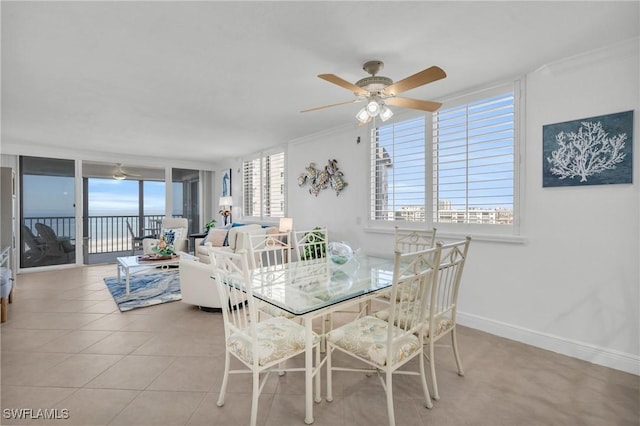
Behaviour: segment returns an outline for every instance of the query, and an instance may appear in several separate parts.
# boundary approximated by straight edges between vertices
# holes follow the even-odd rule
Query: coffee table
[[[168,259],[154,260],[142,260],[143,256],[135,256],[117,257],[117,273],[118,283],[120,283],[123,275],[125,279],[125,283],[126,295],[130,294],[130,276],[156,269],[164,271],[168,270],[172,266],[178,266],[180,258],[188,260],[197,261],[197,257],[191,255],[187,253],[181,252],[174,257]]]

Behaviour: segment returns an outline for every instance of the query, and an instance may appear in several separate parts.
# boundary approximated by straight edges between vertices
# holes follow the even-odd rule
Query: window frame
[[[429,229],[435,227],[439,230],[437,235],[455,237],[467,235],[477,236],[486,240],[509,241],[520,242],[521,205],[524,192],[521,176],[524,171],[521,159],[522,145],[524,138],[524,107],[525,103],[524,88],[524,78],[518,78],[507,82],[486,86],[456,94],[440,100],[444,104],[441,108],[446,109],[474,102],[511,91],[513,92],[514,102],[513,189],[513,223],[508,225],[488,224],[441,223],[434,221],[434,208],[433,179],[434,168],[433,135],[433,115],[425,112],[425,142],[426,146],[425,167],[425,222],[418,222],[372,219],[372,198],[373,185],[369,184],[369,200],[367,211],[369,229],[382,231],[391,229],[396,226],[420,229]],[[394,124],[401,121],[410,120],[417,116],[413,114],[397,114],[390,123]],[[369,178],[374,179],[372,166],[369,162]],[[369,145],[370,157],[374,142],[370,140]],[[375,127],[372,127],[371,138],[374,137]],[[391,124],[387,122],[379,126]]]
[[[288,153],[285,146],[281,146],[258,152],[246,157],[242,158],[241,164],[242,190],[242,217],[244,220],[265,222],[273,222],[277,221],[282,217],[286,217],[287,211],[287,161]],[[282,179],[278,188],[282,188],[282,216],[274,216],[265,213],[265,193],[266,183],[262,182],[263,176],[263,168],[266,157],[278,154],[282,154],[283,158],[282,163],[282,170],[279,178]],[[261,180],[258,186],[261,188],[261,198],[259,215],[248,215],[245,207],[246,189],[245,162],[259,160],[260,166],[260,171],[259,175]],[[273,188],[273,183],[269,185]]]

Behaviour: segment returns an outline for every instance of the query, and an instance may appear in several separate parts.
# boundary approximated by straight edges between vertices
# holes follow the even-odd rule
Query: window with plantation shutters
[[[444,107],[433,114],[433,174],[432,188],[433,198],[433,223],[489,224],[513,225],[514,195],[515,123],[514,98],[513,90],[508,92],[449,108]]]
[[[425,138],[425,116],[419,117],[381,126],[372,130],[371,143],[371,220],[378,221],[400,221],[425,222],[425,163],[426,159]]]
[[[285,182],[284,163],[285,159],[284,152],[274,153],[275,154],[262,155],[257,158],[243,162],[243,175],[244,215],[258,218],[275,217],[284,217],[285,205],[285,197],[284,192]]]
[[[518,183],[519,109],[523,87],[519,79],[509,83],[479,90],[444,101],[443,106],[436,112],[391,123],[387,122],[372,130],[371,137],[370,179],[370,222],[383,227],[397,224],[400,220],[408,227],[436,227],[441,232],[469,232],[469,228],[482,227],[481,233],[506,235],[519,233],[517,221],[520,198]]]

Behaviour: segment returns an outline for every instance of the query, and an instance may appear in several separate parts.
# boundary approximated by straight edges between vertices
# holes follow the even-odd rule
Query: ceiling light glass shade
[[[375,100],[372,100],[367,104],[366,109],[367,111],[370,116],[373,117],[377,116],[380,112],[380,107],[379,103]]]
[[[393,116],[393,114],[392,110],[385,105],[383,105],[379,115],[381,120],[384,122],[386,121]]]
[[[122,180],[126,179],[126,176],[123,174],[114,174],[113,177],[113,179],[118,180]]]
[[[360,123],[367,123],[370,118],[369,114],[367,111],[366,107],[364,107],[357,113],[356,117]]]

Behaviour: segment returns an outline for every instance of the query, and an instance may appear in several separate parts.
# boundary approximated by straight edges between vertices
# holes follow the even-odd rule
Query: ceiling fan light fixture
[[[113,179],[118,180],[124,180],[126,179],[126,175],[118,173],[117,173],[113,175]]]
[[[366,107],[364,107],[360,109],[360,110],[356,115],[357,120],[361,123],[364,124],[368,122],[370,118],[370,116],[368,112]]]
[[[384,122],[386,121],[393,116],[393,111],[385,105],[383,105],[379,114],[381,120]]]
[[[367,113],[372,117],[376,117],[380,112],[381,107],[377,100],[373,99],[367,104],[366,109]]]

